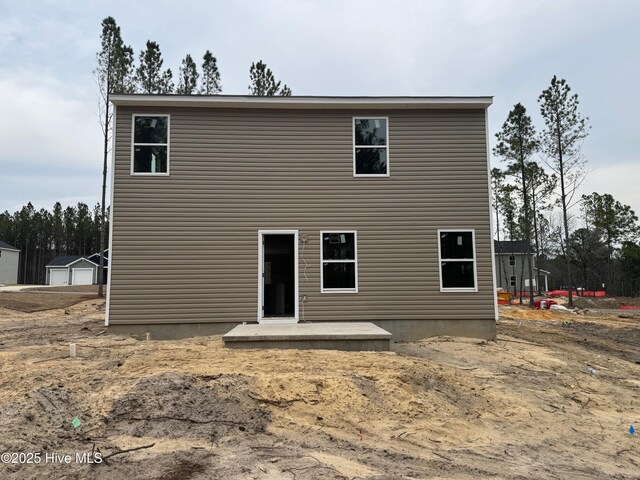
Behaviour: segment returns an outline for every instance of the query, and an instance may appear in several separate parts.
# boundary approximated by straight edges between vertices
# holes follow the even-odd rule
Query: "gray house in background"
[[[99,253],[87,256],[77,255],[65,255],[56,257],[46,265],[46,284],[63,286],[66,285],[89,285],[98,283],[99,261]],[[105,249],[104,274],[104,283],[106,284],[108,268],[108,260],[109,252]]]
[[[551,273],[536,266],[535,252],[531,251],[527,254],[527,243],[524,241],[494,241],[495,247],[494,247],[496,258],[495,264],[496,272],[497,286],[506,290],[518,292],[528,290],[531,281],[536,291],[539,285],[541,291],[548,291],[548,277]],[[531,258],[534,279],[533,277],[532,281],[529,277],[527,255]]]
[[[0,285],[6,285],[17,284],[19,263],[19,256],[20,250],[13,246],[5,242],[0,240]]]
[[[240,323],[372,322],[393,333],[396,339],[412,339],[441,334],[494,338],[497,309],[494,281],[487,143],[487,111],[492,97],[307,97],[111,95],[115,108],[110,235],[110,267],[105,324],[115,331],[152,331],[155,338],[224,333]]]

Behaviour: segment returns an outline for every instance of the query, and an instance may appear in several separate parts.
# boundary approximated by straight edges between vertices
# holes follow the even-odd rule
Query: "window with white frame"
[[[517,277],[515,275],[511,275],[513,276],[510,276],[510,287],[516,287],[517,285]]]
[[[168,174],[169,152],[169,115],[133,115],[133,131],[132,174]]]
[[[516,264],[515,255],[510,255],[509,258],[509,266],[515,266]]]
[[[353,136],[354,173],[355,176],[389,176],[388,141],[388,118],[384,117],[355,117],[353,126],[354,132]]]
[[[352,293],[357,293],[357,233],[352,231],[321,232],[321,292]]]
[[[439,242],[439,253],[441,288],[444,291],[477,291],[476,277],[475,240],[473,230],[438,230]]]

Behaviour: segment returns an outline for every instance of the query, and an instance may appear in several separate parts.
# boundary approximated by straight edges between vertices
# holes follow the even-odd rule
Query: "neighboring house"
[[[551,273],[536,266],[535,252],[530,249],[529,255],[531,259],[533,271],[533,281],[529,277],[527,257],[527,241],[494,241],[494,248],[496,257],[495,266],[496,270],[497,286],[506,290],[520,292],[521,287],[523,291],[527,291],[531,281],[536,290],[540,284],[540,291],[548,291],[548,277]]]
[[[46,285],[89,285],[98,283],[99,259],[99,253],[91,255],[65,255],[56,257],[46,265]],[[105,285],[108,275],[108,261],[109,253],[106,249],[104,253],[105,261],[104,279]]]
[[[18,280],[19,256],[20,250],[13,246],[5,242],[0,240],[0,285],[7,285],[16,284]]]
[[[496,301],[494,283],[486,119],[491,97],[282,97],[137,95],[111,95],[115,108],[110,235],[110,264],[106,322],[113,330],[154,332],[155,338],[222,333],[243,322],[275,323],[296,322],[371,321],[394,334],[397,340],[444,334],[491,338],[495,337]]]

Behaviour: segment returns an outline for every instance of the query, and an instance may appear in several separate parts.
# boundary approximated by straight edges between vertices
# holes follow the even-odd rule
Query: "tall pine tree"
[[[132,93],[135,89],[133,66],[133,51],[130,47],[125,45],[121,37],[121,31],[113,17],[107,17],[102,21],[101,48],[97,55],[97,64],[94,73],[98,81],[100,94],[99,99],[100,118],[103,134],[103,172],[102,176],[100,240],[101,250],[104,250],[105,238],[105,209],[107,170],[109,143],[112,127],[112,113],[110,109],[110,94],[115,93]],[[98,292],[99,296],[103,297],[103,288],[102,275],[104,264],[101,259],[99,266],[99,281]]]
[[[190,95],[196,93],[197,90],[198,74],[196,65],[189,53],[183,60],[179,72],[179,81],[176,93],[184,95]]]
[[[174,86],[172,79],[173,75],[170,69],[162,71],[163,62],[162,55],[158,43],[149,40],[147,41],[145,50],[141,51],[139,58],[139,65],[136,71],[136,79],[139,91],[143,93],[152,94],[165,94],[173,92]]]
[[[542,152],[548,157],[547,164],[559,177],[560,187],[560,198],[562,208],[565,246],[569,246],[569,224],[568,211],[571,207],[574,195],[586,177],[586,165],[581,153],[582,142],[588,134],[588,117],[582,117],[578,110],[579,103],[577,94],[570,95],[571,89],[564,79],[559,79],[554,75],[548,88],[543,91],[538,100],[545,125],[545,129],[540,136]],[[573,282],[570,257],[566,254],[566,264],[569,296],[568,301],[569,307],[573,307]]]
[[[201,85],[199,93],[209,95],[221,93],[222,90],[220,73],[217,66],[217,60],[208,49],[203,56]]]
[[[496,135],[498,142],[493,152],[508,162],[507,167],[507,172],[513,175],[517,180],[519,189],[523,204],[523,239],[526,245],[526,255],[529,284],[530,305],[533,309],[534,303],[533,268],[530,255],[532,227],[531,222],[531,210],[530,187],[527,181],[527,164],[531,156],[537,149],[537,142],[535,129],[530,118],[526,113],[525,107],[519,103],[514,106],[502,128]]]

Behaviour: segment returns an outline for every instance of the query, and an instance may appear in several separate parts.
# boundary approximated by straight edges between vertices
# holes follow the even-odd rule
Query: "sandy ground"
[[[0,308],[0,452],[41,452],[41,464],[1,464],[0,479],[42,478],[241,479],[325,479],[329,478],[552,479],[640,479],[640,438],[629,434],[630,425],[640,426],[640,318],[576,315],[559,312],[532,312],[515,307],[503,307],[497,342],[441,337],[413,343],[395,343],[393,353],[273,350],[226,350],[218,336],[172,341],[156,341],[105,334],[101,301],[89,300],[66,309],[27,313]],[[44,455],[99,452],[103,455],[150,445],[154,446],[113,456],[100,465],[44,462]],[[68,358],[68,342],[77,343],[78,359]],[[82,423],[76,429],[70,424],[77,415]]]

